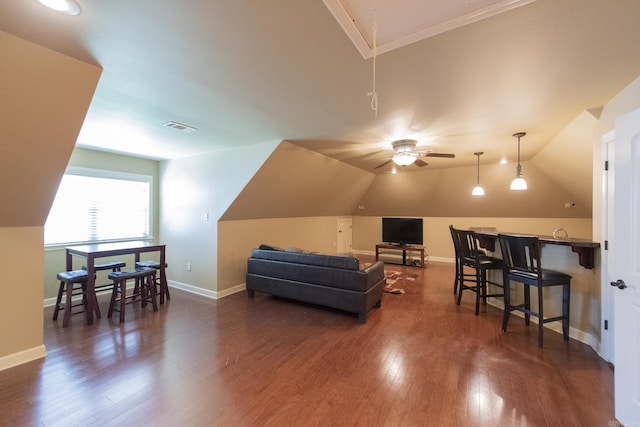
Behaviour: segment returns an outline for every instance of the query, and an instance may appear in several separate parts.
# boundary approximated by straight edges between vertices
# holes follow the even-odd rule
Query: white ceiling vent
[[[176,130],[186,133],[191,133],[195,132],[198,128],[184,124],[172,121],[165,122],[163,126],[175,129]]]

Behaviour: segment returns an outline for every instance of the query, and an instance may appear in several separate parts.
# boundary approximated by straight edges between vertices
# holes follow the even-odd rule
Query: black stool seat
[[[117,280],[119,281],[146,277],[146,276],[155,274],[155,270],[151,268],[143,267],[137,269],[126,271],[117,271],[109,273],[108,278],[112,280]]]
[[[155,281],[156,285],[159,289],[160,300],[160,304],[164,304],[165,296],[167,300],[170,299],[170,295],[168,287],[166,283],[161,283],[161,278],[156,276]],[[151,260],[146,260],[144,261],[136,261],[136,268],[144,267],[151,268],[158,270],[162,267],[159,261]],[[169,264],[165,263],[165,268],[167,268]]]
[[[57,276],[58,280],[66,282],[79,283],[88,281],[88,275],[87,271],[83,270],[74,270],[72,271],[66,271],[58,273]]]
[[[110,270],[114,272],[119,271],[126,266],[126,263],[122,261],[113,261],[105,263],[94,264],[94,271],[103,271]],[[113,283],[100,284],[100,285],[96,283],[94,286],[94,293],[109,291],[112,289]],[[87,266],[82,266],[82,270],[87,270]]]
[[[94,264],[94,267],[95,271],[101,271],[106,270],[119,271],[126,266],[126,263],[121,261],[112,261],[114,262],[109,262],[97,264]],[[85,270],[88,268],[84,265],[81,269]]]
[[[58,316],[60,310],[64,310],[63,327],[67,327],[72,315],[85,312],[87,303],[86,296],[86,287],[88,279],[88,275],[87,271],[81,270],[59,272],[56,279],[60,280],[60,284],[53,316],[53,320],[57,320]],[[73,302],[73,296],[82,295],[82,301],[75,304]],[[73,313],[72,309],[81,306],[85,309]],[[66,293],[65,304],[62,303],[62,296]]]
[[[160,262],[153,260],[150,260],[146,261],[140,261],[136,262],[136,268],[143,267],[159,269],[161,265],[160,266]],[[169,265],[165,264],[165,268]]]
[[[119,319],[120,323],[124,322],[125,308],[126,304],[137,302],[135,297],[140,297],[141,306],[145,307],[148,302],[152,304],[154,312],[158,311],[157,305],[155,279],[156,270],[153,268],[142,267],[134,270],[124,271],[116,271],[109,273],[108,278],[114,282],[108,314],[108,318],[112,317],[113,311],[119,311],[120,314]],[[136,287],[131,295],[126,295],[126,289],[127,281],[134,279],[136,282]]]

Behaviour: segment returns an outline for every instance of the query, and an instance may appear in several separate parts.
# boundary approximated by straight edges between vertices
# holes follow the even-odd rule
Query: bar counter
[[[595,249],[600,248],[600,243],[591,240],[578,238],[559,238],[551,236],[541,235],[536,235],[542,245],[549,244],[553,245],[570,246],[573,252],[578,254],[579,260],[579,264],[586,269],[594,269],[594,255]],[[476,234],[481,247],[494,253],[498,234],[531,235],[522,233],[497,231],[493,229],[489,229],[473,228]]]

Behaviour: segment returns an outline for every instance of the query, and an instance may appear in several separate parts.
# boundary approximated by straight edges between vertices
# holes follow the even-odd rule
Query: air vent
[[[164,123],[164,126],[170,128],[186,133],[191,133],[196,132],[197,128],[184,124],[172,121],[166,123]]]

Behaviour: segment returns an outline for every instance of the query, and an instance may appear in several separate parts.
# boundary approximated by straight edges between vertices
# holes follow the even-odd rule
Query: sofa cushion
[[[359,270],[359,260],[353,257],[349,257],[329,255],[314,254],[294,252],[286,252],[270,250],[253,249],[252,254],[253,258],[295,263],[315,266],[336,268],[350,270]]]

